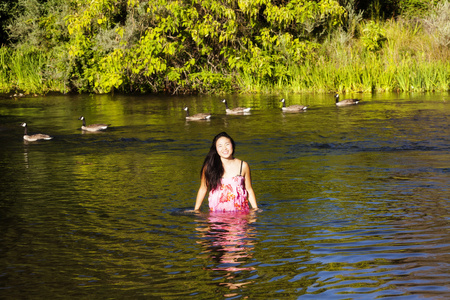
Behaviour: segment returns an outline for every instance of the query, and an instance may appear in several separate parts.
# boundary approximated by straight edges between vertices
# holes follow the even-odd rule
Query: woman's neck
[[[235,158],[233,157],[229,157],[231,158],[221,158],[222,163],[224,166],[227,165],[231,165],[235,160]]]
[[[223,159],[222,157],[222,162],[224,170],[223,178],[227,178],[239,175],[239,170],[237,169],[236,158],[232,157],[234,158]]]

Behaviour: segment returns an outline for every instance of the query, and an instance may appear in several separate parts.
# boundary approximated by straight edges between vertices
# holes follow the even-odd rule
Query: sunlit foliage
[[[10,68],[2,68],[2,91],[17,90],[42,93],[50,90],[107,93],[115,91],[124,92],[162,92],[178,94],[195,93],[228,93],[236,91],[252,92],[287,88],[300,91],[317,91],[317,84],[303,84],[298,87],[298,74],[306,72],[312,81],[326,84],[319,87],[320,91],[356,89],[361,84],[347,83],[341,89],[341,83],[324,81],[317,69],[325,67],[316,63],[322,62],[332,69],[336,64],[345,65],[343,60],[347,55],[330,55],[330,45],[336,44],[336,40],[330,43],[330,38],[344,38],[343,45],[351,50],[355,57],[347,63],[355,66],[355,58],[369,58],[380,71],[385,63],[383,53],[389,40],[383,22],[377,19],[364,21],[354,1],[318,0],[269,1],[229,0],[186,1],[158,0],[151,1],[135,0],[50,0],[42,2],[37,0],[17,0],[21,10],[7,28],[15,55],[5,55],[11,51],[2,52],[2,59],[10,60]],[[425,24],[428,35],[439,31],[438,39],[432,43],[444,46],[443,54],[448,56],[448,35],[442,26],[448,18],[448,0],[442,8],[431,7],[430,17],[418,22],[416,34],[423,34]],[[24,84],[17,76],[25,77],[26,67],[22,68],[19,56],[41,53],[41,64],[31,68],[37,71],[32,77],[44,83],[38,90],[34,84]],[[372,83],[363,83],[363,91],[377,89]],[[445,86],[448,81],[444,76],[444,82],[434,86]],[[336,54],[340,47],[334,48]],[[390,89],[400,88],[396,85]]]

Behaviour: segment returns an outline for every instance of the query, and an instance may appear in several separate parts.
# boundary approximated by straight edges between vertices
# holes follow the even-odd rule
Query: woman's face
[[[223,158],[228,159],[233,157],[233,147],[230,139],[226,137],[221,137],[217,140],[216,144],[216,148],[217,152],[221,158]]]

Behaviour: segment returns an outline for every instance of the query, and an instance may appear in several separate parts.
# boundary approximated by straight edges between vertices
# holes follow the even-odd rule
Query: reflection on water
[[[282,95],[292,104],[308,104],[308,110],[299,114],[281,113],[280,97],[256,95],[228,97],[230,107],[253,107],[250,115],[227,115],[220,97],[193,97],[76,95],[0,101],[0,266],[0,297],[14,299],[65,297],[69,298],[220,299],[226,298],[273,299],[302,299],[449,298],[449,228],[450,94],[361,95],[364,100],[356,106],[336,108],[332,95]],[[224,130],[236,139],[236,155],[249,162],[260,211],[242,215],[179,213],[181,208],[193,208],[199,181],[199,170],[213,137]],[[20,123],[24,121],[55,137],[52,141],[24,143]],[[86,134],[80,130],[79,115],[113,125],[103,132]],[[195,112],[210,112],[214,115],[208,122],[185,122],[184,104]]]
[[[252,271],[256,269],[252,266],[249,266],[254,249],[255,237],[257,233],[250,223],[257,222],[256,213],[254,211],[247,213],[223,213],[211,212],[198,221],[199,225],[196,229],[201,237],[198,242],[204,248],[204,252],[200,253],[200,258],[206,254],[213,263],[208,269],[216,271],[223,271],[219,285],[228,287],[231,290],[237,290],[253,282],[251,281],[244,282],[234,273],[244,271]],[[239,295],[236,293],[226,293],[224,297],[233,297]]]
[[[214,262],[220,264],[213,270],[223,270],[233,272],[243,270],[252,270],[255,268],[249,267],[240,267],[240,265],[245,264],[250,256],[253,246],[253,238],[256,232],[249,227],[249,224],[255,222],[256,218],[254,213],[243,214],[231,213],[210,213],[207,218],[208,224],[208,228],[197,228],[198,231],[203,233],[201,244],[205,247],[205,251],[211,254],[211,257]]]

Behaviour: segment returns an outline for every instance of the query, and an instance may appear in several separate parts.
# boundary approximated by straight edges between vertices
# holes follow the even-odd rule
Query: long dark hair
[[[233,139],[225,132],[221,132],[215,136],[212,142],[209,152],[206,157],[202,166],[200,175],[205,174],[206,182],[207,186],[212,190],[214,190],[220,185],[222,177],[224,173],[224,170],[221,159],[217,152],[216,145],[218,139],[222,137],[228,138],[231,142],[233,149],[232,155],[234,155],[235,147],[235,143]]]

